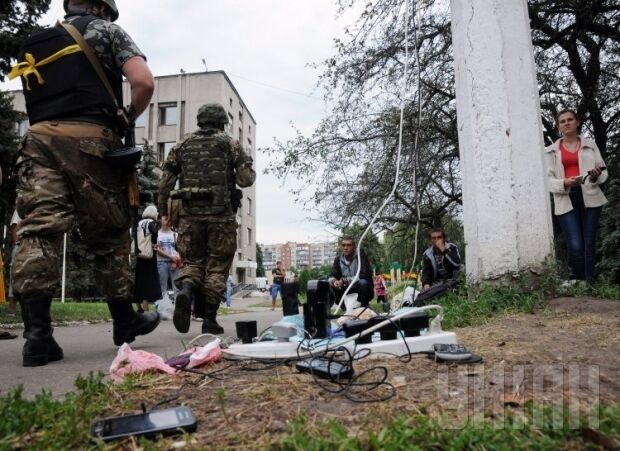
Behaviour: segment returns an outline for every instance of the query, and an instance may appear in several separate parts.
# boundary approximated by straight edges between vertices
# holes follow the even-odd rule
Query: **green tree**
[[[407,99],[404,109],[401,178],[392,200],[378,218],[374,231],[407,232],[418,223],[417,205],[420,209],[422,229],[462,217],[460,175],[449,1],[418,0],[407,24],[403,23],[403,2],[399,0],[379,0],[372,2],[357,0],[336,0],[342,14],[358,6],[361,12],[355,23],[346,29],[345,38],[335,40],[335,54],[316,66],[324,69],[319,82],[333,108],[311,134],[298,133],[296,137],[286,142],[277,141],[266,151],[280,161],[269,169],[279,177],[291,175],[306,182],[307,190],[296,193],[299,200],[318,210],[325,222],[340,229],[350,223],[367,224],[392,188],[395,168],[402,80],[406,55],[404,49],[405,30],[409,31],[409,68],[419,68],[420,82],[418,90],[416,70],[410,71],[406,84]],[[558,109],[574,106],[584,119],[584,132],[593,136],[613,173],[620,171],[620,4],[615,0],[528,0],[541,98],[542,118],[547,143],[558,137],[553,118]],[[604,208],[600,233],[606,237],[614,234],[619,209]],[[612,271],[606,262],[619,252],[618,243],[613,240],[611,249],[602,249],[601,268]],[[610,188],[607,194],[612,204],[619,193]]]
[[[257,242],[256,245],[256,259],[257,265],[256,276],[259,277],[265,277],[265,270],[263,264],[263,255],[261,247]]]
[[[0,81],[4,81],[5,77],[18,55],[22,41],[37,27],[36,22],[49,8],[51,0],[5,0],[0,3]],[[15,132],[15,125],[26,118],[23,114],[14,111],[12,103],[12,96],[6,92],[0,92],[0,165],[3,176],[3,182],[0,188],[0,217],[5,225],[9,223],[15,203],[15,179],[13,173],[13,169],[16,157],[18,137]]]
[[[139,188],[140,192],[140,209],[142,210],[149,204],[156,204],[157,200],[159,181],[161,174],[153,148],[149,144],[146,138],[143,142],[143,156],[137,168]]]
[[[298,281],[301,293],[307,293],[307,287],[308,281],[312,279],[311,273],[312,272],[305,268],[299,273],[298,277]]]
[[[330,273],[331,273],[331,264],[325,264],[327,265],[322,265],[317,267],[313,267],[310,272],[310,279],[313,280],[321,280],[326,279],[328,278]]]
[[[14,59],[17,58],[22,41],[37,27],[37,21],[42,15],[48,11],[51,0],[3,0],[0,4],[0,81],[4,81],[4,75],[9,72]]]

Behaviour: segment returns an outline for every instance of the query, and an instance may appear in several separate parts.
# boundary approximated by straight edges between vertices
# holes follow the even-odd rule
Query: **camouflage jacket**
[[[121,27],[113,23],[103,19],[95,19],[88,24],[83,37],[93,50],[102,65],[107,70],[111,72],[120,72],[122,67],[126,61],[135,56],[140,56],[146,60],[146,58],[132,39]],[[81,16],[77,15],[66,15],[64,21],[69,22]]]
[[[196,162],[184,158],[184,152],[187,152],[188,143],[207,134],[226,135],[222,132],[210,129],[199,129],[198,131],[187,136],[180,142],[176,144],[170,152],[163,167],[163,173],[159,183],[158,209],[161,215],[168,215],[168,200],[172,197],[185,199],[191,203],[192,195],[199,197],[203,193],[209,191],[210,187],[206,186],[199,187],[193,186],[179,186],[179,189],[173,191],[177,182],[184,179],[183,175],[195,171],[193,166]],[[235,185],[241,187],[248,187],[254,183],[256,175],[252,165],[253,161],[251,157],[246,154],[238,140],[228,137],[230,144],[227,157],[229,174],[226,178],[230,182],[229,191],[235,190]],[[225,215],[231,216],[233,210],[229,210]]]

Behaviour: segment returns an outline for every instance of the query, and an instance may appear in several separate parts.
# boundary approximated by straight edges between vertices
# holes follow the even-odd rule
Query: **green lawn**
[[[72,322],[79,322],[83,321],[94,322],[110,320],[110,315],[106,302],[68,302],[62,303],[59,301],[53,301],[51,311],[52,319],[55,323],[60,324]],[[16,316],[9,316],[7,313],[8,304],[0,304],[0,324],[21,324],[22,322],[18,307],[18,311]]]
[[[380,429],[365,429],[353,435],[335,419],[318,424],[307,421],[303,415],[290,419],[283,434],[263,436],[261,442],[269,442],[268,449],[297,451],[366,450],[501,450],[616,449],[620,444],[620,404],[598,407],[599,426],[596,430],[590,429],[587,417],[582,417],[576,428],[568,421],[554,424],[552,408],[546,408],[541,417],[535,417],[532,406],[526,406],[524,418],[507,416],[502,424],[491,418],[466,423],[458,428],[448,427],[450,419],[446,417],[432,418],[421,414],[409,415],[395,413],[394,417],[385,419]],[[128,378],[121,385],[104,382],[102,374],[76,379],[76,391],[59,400],[48,393],[41,393],[32,400],[23,399],[20,389],[0,397],[0,410],[4,418],[0,423],[0,449],[58,450],[73,449],[141,449],[164,450],[172,449],[178,438],[169,438],[152,441],[140,439],[133,443],[129,440],[106,447],[101,443],[90,442],[89,429],[94,418],[139,410],[139,402],[129,393],[150,386],[148,377]],[[198,428],[212,427],[202,421]],[[204,443],[198,449],[209,448]]]

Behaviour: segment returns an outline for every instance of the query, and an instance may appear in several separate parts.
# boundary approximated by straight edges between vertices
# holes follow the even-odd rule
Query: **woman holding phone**
[[[558,218],[567,245],[569,266],[571,271],[571,279],[593,282],[596,259],[596,238],[602,206],[608,202],[599,186],[608,179],[608,173],[599,150],[594,140],[579,135],[580,122],[574,110],[563,110],[557,115],[556,122],[562,137],[546,148],[547,168],[549,187],[554,199],[554,213]]]

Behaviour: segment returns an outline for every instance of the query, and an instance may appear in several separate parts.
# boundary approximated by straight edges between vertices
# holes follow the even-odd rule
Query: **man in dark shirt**
[[[442,228],[433,228],[429,234],[432,245],[423,253],[423,267],[421,279],[424,292],[432,287],[435,284],[456,278],[464,269],[462,264],[460,255],[457,246],[452,243],[446,241],[445,233]]]
[[[342,254],[335,258],[330,275],[328,280],[335,293],[337,302],[339,302],[347,287],[353,279],[357,271],[358,265],[358,256],[354,239],[350,237],[344,237],[341,242]],[[373,286],[371,269],[368,259],[364,253],[360,251],[361,264],[359,278],[350,289],[348,293],[358,293],[358,301],[366,308],[373,297]]]

